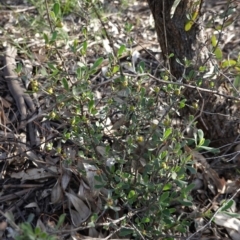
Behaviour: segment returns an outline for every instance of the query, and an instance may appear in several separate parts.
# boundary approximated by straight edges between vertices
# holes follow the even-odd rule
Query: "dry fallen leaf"
[[[69,205],[69,209],[71,216],[71,218],[73,222],[76,227],[80,226],[80,224],[84,222],[88,219],[91,214],[91,210],[90,209],[81,199],[74,195],[66,192],[67,193],[65,193],[68,199],[70,204]],[[72,209],[71,206],[72,204],[76,210]]]
[[[56,173],[57,175],[59,174],[59,170],[58,167],[54,166],[50,166],[52,167],[48,167],[47,170],[43,168],[38,168],[28,169],[25,171],[17,172],[13,172],[10,174],[11,178],[21,179],[22,181],[29,180],[40,180],[47,179],[51,177],[56,177]]]
[[[32,202],[23,207],[26,208],[36,208],[37,213],[40,213],[40,209],[37,203],[36,202]]]
[[[98,169],[93,165],[87,163],[83,163],[86,173],[86,177],[90,188],[93,195],[94,196],[98,196],[98,195],[100,191],[100,189],[97,189],[96,190],[95,185],[100,185],[101,183],[95,179],[95,176],[98,176]]]
[[[62,188],[64,191],[67,187],[71,179],[72,173],[70,170],[64,167],[63,168],[63,173],[61,181]]]
[[[53,204],[61,202],[63,199],[63,193],[61,185],[61,181],[58,179],[56,183],[52,189],[51,194],[51,203]]]
[[[214,221],[217,225],[225,227],[229,232],[233,238],[231,239],[239,240],[240,238],[234,238],[240,236],[240,220],[229,215],[225,213],[220,213],[222,212],[218,213],[217,213],[214,218]]]

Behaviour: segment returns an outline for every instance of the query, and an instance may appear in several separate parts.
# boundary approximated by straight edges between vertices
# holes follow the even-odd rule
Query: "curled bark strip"
[[[4,76],[6,80],[8,88],[16,103],[19,113],[20,111],[21,118],[21,122],[26,121],[27,117],[27,110],[26,106],[32,111],[30,112],[34,112],[36,108],[31,98],[28,94],[24,93],[24,88],[23,84],[19,81],[18,77],[14,70],[16,67],[16,63],[15,58],[17,54],[17,49],[11,46],[7,46],[6,53],[4,59],[5,68],[4,69]]]
[[[20,128],[25,129],[25,124],[27,120],[28,113],[27,113],[29,109],[33,114],[35,112],[36,108],[30,96],[26,93],[25,94],[25,89],[22,82],[19,79],[17,75],[14,71],[15,68],[16,70],[16,63],[15,58],[17,54],[17,49],[12,46],[7,45],[6,52],[4,58],[4,65],[5,63],[4,72],[4,76],[9,90],[16,103],[19,112],[21,116]],[[29,137],[31,146],[37,145],[36,144],[36,134],[35,129],[33,123],[28,123],[27,126],[27,130]]]

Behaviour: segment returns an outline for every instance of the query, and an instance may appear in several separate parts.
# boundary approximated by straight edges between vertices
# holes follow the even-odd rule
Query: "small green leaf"
[[[125,236],[129,235],[133,233],[133,230],[132,229],[122,228],[121,229],[119,233],[120,236]]]
[[[202,130],[200,129],[198,129],[197,134],[198,132],[198,136],[200,140],[204,138],[204,134]]]
[[[236,89],[239,90],[240,88],[240,75],[237,75],[234,80],[233,84]]]
[[[144,217],[141,219],[141,223],[149,223],[150,222],[150,218],[148,217]]]
[[[181,109],[185,107],[185,103],[186,99],[184,99],[180,101],[179,104],[179,108]]]
[[[178,59],[180,58],[176,58],[176,62],[182,66],[184,66],[184,64]]]
[[[138,70],[140,73],[144,73],[145,69],[146,69],[145,62],[143,61],[141,61],[138,66]]]
[[[190,193],[191,190],[194,189],[195,185],[196,184],[192,183],[191,184],[187,186],[184,190],[185,193]]]
[[[216,28],[215,29],[219,31],[222,31],[223,27],[222,25],[218,25],[214,27]]]
[[[67,214],[61,214],[58,221],[56,228],[56,229],[60,229],[59,228],[63,223],[65,219],[66,215]]]
[[[114,66],[112,69],[112,74],[114,74],[120,71],[118,70],[120,69],[119,66]]]
[[[104,183],[103,178],[102,180],[102,176],[98,175],[95,175],[94,178],[97,182]]]
[[[214,52],[215,55],[218,60],[221,60],[223,56],[222,51],[219,47],[217,47]]]
[[[95,104],[93,99],[91,99],[88,104],[88,109],[90,113],[94,107]]]
[[[56,2],[53,7],[53,11],[56,17],[58,17],[60,10],[60,4]]]
[[[83,27],[82,30],[82,32],[85,38],[87,38],[87,34],[88,32],[87,27]]]
[[[95,70],[96,68],[100,66],[103,61],[103,58],[101,57],[96,60],[91,68],[91,70]]]
[[[196,174],[196,169],[190,166],[187,166],[187,168],[190,172],[192,174]]]
[[[91,223],[92,221],[93,223],[96,222],[97,218],[98,220],[98,216],[97,213],[93,213],[90,219],[91,219]]]
[[[69,90],[69,87],[68,82],[66,78],[62,78],[62,83],[65,90]]]
[[[218,42],[217,43],[217,39],[215,35],[214,34],[211,38],[211,43],[213,47],[216,47]]]
[[[164,185],[163,190],[163,191],[170,190],[172,188],[172,184],[168,183]]]
[[[209,147],[205,146],[198,146],[197,150],[198,149],[200,149],[205,150],[212,153],[216,154],[220,152],[220,150],[216,148]]]
[[[197,144],[197,133],[195,132],[193,132],[193,135],[196,146]]]
[[[119,207],[114,206],[110,206],[108,207],[116,212],[120,211],[122,209]]]
[[[191,20],[187,21],[187,23],[185,24],[185,28],[184,28],[186,32],[191,30],[192,27],[194,23],[192,20]]]
[[[206,70],[206,66],[200,66],[199,69],[200,72],[204,72]]]
[[[104,183],[102,184],[98,184],[94,185],[94,187],[95,189],[99,189],[104,188],[106,184]]]
[[[205,139],[206,138],[201,138],[198,145],[200,146],[204,145]]]
[[[20,74],[22,70],[22,66],[23,67],[21,63],[18,63],[17,66],[18,67],[14,70],[19,74]]]
[[[56,17],[54,12],[52,11],[50,11],[49,14],[51,18],[55,21],[56,21]]]
[[[170,213],[175,213],[176,211],[176,209],[174,208],[170,208],[168,209]]]
[[[44,41],[45,39],[45,44],[48,44],[49,42],[48,36],[45,32],[43,35]]]
[[[190,201],[186,199],[182,201],[180,199],[180,201],[183,206],[192,206],[193,203]]]
[[[86,55],[87,49],[87,41],[84,41],[81,46],[81,47],[80,51],[82,55]]]
[[[224,202],[223,207],[222,206],[221,211],[225,211],[231,208],[234,203],[234,200],[230,199],[232,200],[226,200],[226,202]]]
[[[27,222],[30,223],[32,222],[35,216],[32,212],[31,214],[28,215]]]
[[[169,192],[167,191],[168,192],[163,192],[163,193],[160,197],[160,202],[166,202],[164,201],[169,200]]]
[[[55,30],[52,34],[52,36],[50,42],[54,42],[56,39],[58,35],[58,32],[56,31]]]
[[[229,20],[224,23],[223,29],[229,26],[234,22],[234,18],[232,17],[233,18],[229,18]]]
[[[131,32],[133,25],[131,23],[127,22],[124,27],[125,31],[129,32],[127,33]]]
[[[128,194],[128,199],[131,199],[136,198],[136,192],[133,190],[131,190]]]
[[[199,11],[194,11],[192,15],[192,19],[190,20],[195,21],[196,21],[196,20],[199,15]]]
[[[83,48],[86,53],[87,50],[87,41],[84,41],[83,44]]]
[[[75,96],[75,97],[79,95],[78,91],[77,90],[76,86],[73,86],[72,89],[73,96]]]
[[[231,67],[235,66],[237,63],[235,60],[231,59],[227,60],[222,61],[221,66],[222,68]]]
[[[36,235],[39,235],[41,233],[41,229],[38,227],[36,227],[34,232],[35,232]]]
[[[163,138],[164,140],[167,139],[172,132],[172,130],[173,129],[169,128],[165,130]]]
[[[56,68],[53,64],[49,62],[48,65],[49,68],[53,71],[57,70],[56,69]]]
[[[234,218],[236,218],[240,219],[240,214],[236,213],[229,212],[225,211],[220,211],[223,213]]]
[[[123,53],[124,52],[126,51],[126,46],[125,45],[121,45],[119,49],[118,48],[117,56],[120,57]]]

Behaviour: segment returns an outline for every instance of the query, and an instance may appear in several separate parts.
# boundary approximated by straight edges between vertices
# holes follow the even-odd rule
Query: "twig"
[[[135,225],[134,225],[132,221],[131,222],[132,226],[139,235],[140,235],[141,239],[145,240],[145,238]]]
[[[86,225],[88,226],[82,226],[75,228],[67,230],[52,231],[48,232],[54,234],[61,233],[69,233],[75,231],[83,230],[88,229],[94,227],[92,226]],[[129,217],[128,215],[124,215],[124,216],[120,218],[115,220],[111,220],[111,222],[103,223],[98,223],[93,226],[95,227],[106,226],[110,226],[111,224],[115,224],[120,222]],[[135,212],[134,214],[136,214]]]
[[[25,7],[22,9],[18,9],[14,10],[15,7],[16,9],[16,6],[12,6],[8,5],[7,7],[13,10],[1,10],[0,12],[1,14],[6,13],[12,13],[12,12],[16,13],[20,13],[36,9],[36,7],[34,6],[29,7]],[[18,8],[21,6],[17,6]]]
[[[125,73],[125,75],[137,77],[136,76],[140,77],[143,76],[148,76],[153,79],[161,83],[168,84],[176,85],[185,87],[204,92],[206,92],[214,94],[230,99],[237,100],[239,101],[240,99],[240,97],[236,97],[224,94],[219,92],[219,91],[203,88],[192,85],[187,84],[180,82],[178,82],[166,81],[155,77],[149,73],[137,74],[139,75],[129,74]]]
[[[109,239],[115,234],[120,231],[122,227],[121,226],[118,228],[110,234],[105,238],[104,239],[104,240],[108,240]]]

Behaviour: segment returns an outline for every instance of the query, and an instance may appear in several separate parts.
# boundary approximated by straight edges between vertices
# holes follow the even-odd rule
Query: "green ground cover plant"
[[[28,94],[35,99],[39,112],[32,117],[30,122],[34,122],[38,137],[36,146],[27,147],[24,151],[32,154],[13,153],[19,158],[8,163],[5,178],[11,178],[18,184],[34,184],[32,192],[21,207],[22,214],[4,215],[8,222],[13,221],[16,225],[11,226],[8,235],[18,240],[25,239],[80,239],[84,237],[105,239],[177,239],[189,237],[196,218],[201,217],[213,220],[214,212],[196,209],[197,203],[194,195],[197,191],[195,180],[199,174],[206,176],[205,168],[210,168],[199,152],[203,152],[213,158],[221,151],[209,145],[211,141],[204,136],[204,131],[197,126],[198,115],[194,113],[200,109],[199,102],[190,103],[183,92],[190,86],[194,76],[206,70],[204,65],[196,72],[191,72],[185,76],[186,82],[173,81],[170,70],[164,67],[151,51],[140,45],[140,50],[145,50],[149,59],[142,57],[135,45],[136,34],[133,22],[126,20],[119,31],[114,24],[109,24],[111,15],[110,11],[127,12],[131,4],[125,1],[116,1],[117,6],[100,0],[80,0],[33,1],[28,0],[26,6],[34,6],[33,11],[22,16],[16,13],[17,22],[13,27],[21,30],[25,29],[26,35],[14,42],[14,34],[5,34],[6,42],[14,46],[24,60],[17,63],[16,73],[26,82]],[[231,90],[236,101],[238,96],[240,59],[225,59],[216,36],[212,35],[210,44],[218,62],[219,69],[228,70],[235,76]],[[4,212],[16,212],[6,200],[4,204]],[[220,212],[229,210],[234,203],[231,198]],[[30,59],[32,68],[27,74],[25,59]],[[200,91],[203,86],[200,79],[192,89]],[[191,109],[190,113],[182,118],[182,114],[187,108]],[[216,185],[208,195],[217,195]],[[215,85],[214,78],[210,80],[212,89]],[[185,61],[185,69],[193,63]],[[196,151],[200,156],[201,160],[196,158]],[[173,58],[171,53],[168,58]]]

